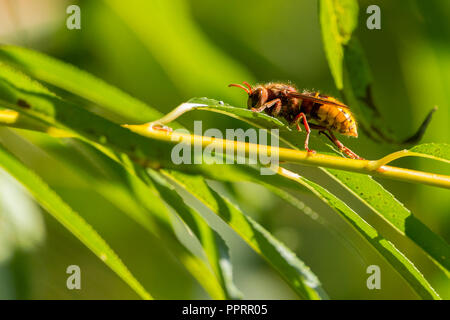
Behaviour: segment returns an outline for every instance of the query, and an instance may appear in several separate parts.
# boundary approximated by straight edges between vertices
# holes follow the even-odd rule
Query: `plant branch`
[[[305,151],[283,148],[277,148],[269,146],[196,135],[156,128],[153,124],[133,125],[123,125],[123,126],[136,133],[152,139],[160,140],[175,144],[180,143],[184,143],[198,146],[214,148],[221,150],[240,150],[244,151],[246,156],[255,156],[259,157],[260,154],[267,156],[274,156],[278,154],[279,162],[288,162],[320,167],[332,168],[377,176],[385,178],[408,182],[425,184],[450,189],[450,176],[437,174],[390,166],[384,164],[399,157],[394,157],[391,159],[386,157],[376,161],[366,160],[357,160],[323,154],[312,154]],[[32,130],[44,132],[51,135],[59,137],[77,137],[69,132],[40,123],[39,121],[28,117],[11,110],[0,110],[0,124]]]

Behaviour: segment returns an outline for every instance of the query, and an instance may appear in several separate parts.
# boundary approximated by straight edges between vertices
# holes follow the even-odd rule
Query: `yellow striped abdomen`
[[[335,131],[341,134],[346,135],[357,137],[358,135],[357,131],[357,127],[355,119],[351,113],[347,108],[337,106],[329,104],[324,104],[317,106],[316,103],[317,108],[313,108],[311,115],[318,123],[318,125],[325,127],[333,131]]]

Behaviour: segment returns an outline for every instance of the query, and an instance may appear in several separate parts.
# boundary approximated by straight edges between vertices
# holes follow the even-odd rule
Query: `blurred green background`
[[[241,91],[227,88],[228,83],[247,82],[291,81],[300,88],[314,89],[339,97],[325,58],[319,24],[317,1],[230,0],[224,1],[193,0],[125,1],[0,0],[0,42],[26,46],[68,62],[101,78],[165,113],[189,98],[207,96],[238,106],[246,106],[246,97]],[[449,142],[450,62],[450,1],[360,1],[360,21],[356,32],[366,53],[373,74],[375,100],[389,126],[398,137],[407,137],[417,129],[429,110],[436,104],[439,108],[421,142]],[[2,173],[0,179],[0,299],[135,299],[137,295],[63,227],[43,212],[15,182]],[[114,180],[88,155],[82,153],[78,142],[68,139],[55,139],[36,133],[0,128],[0,140],[34,170],[97,230],[115,250],[145,287],[158,299],[207,298],[206,294],[158,241],[92,189],[89,183],[71,171],[71,165],[88,172],[99,183],[114,186]],[[244,211],[252,216],[298,254],[318,276],[332,299],[407,299],[416,297],[403,280],[343,221],[315,198],[298,194],[308,211],[318,212],[341,232],[337,235],[298,212],[265,190],[250,184],[232,185],[231,197],[240,203]],[[220,230],[230,247],[236,282],[246,299],[287,299],[296,297],[276,274],[225,225],[212,216],[212,223]],[[446,240],[450,241],[450,199],[448,190],[384,180],[378,180],[422,221]],[[296,166],[296,171],[324,184],[348,203],[369,222],[397,244],[446,298],[450,298],[450,283],[414,244],[402,239],[340,186],[326,178],[317,170]],[[375,143],[362,136],[348,141],[348,145],[365,158],[374,159],[396,150],[398,146]],[[241,122],[216,114],[196,112],[183,116],[179,122],[192,129],[193,120],[204,120],[209,126],[221,129],[243,127]],[[427,160],[409,158],[395,162],[400,166],[449,174],[449,167]],[[366,267],[372,264],[380,265],[382,274],[382,290],[368,290],[366,286]],[[82,273],[82,290],[66,289],[66,267],[73,264],[79,265]],[[81,30],[66,29],[66,6],[75,3],[81,7]],[[367,30],[365,9],[373,3],[381,7],[381,30]]]

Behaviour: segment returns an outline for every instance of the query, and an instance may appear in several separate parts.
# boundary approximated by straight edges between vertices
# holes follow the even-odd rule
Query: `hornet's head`
[[[256,86],[258,87],[253,88],[246,82],[244,81],[243,83],[245,86],[238,84],[230,84],[229,87],[237,87],[243,89],[248,95],[247,107],[250,109],[255,108],[257,108],[262,105],[267,101],[268,96],[267,89],[261,86]]]

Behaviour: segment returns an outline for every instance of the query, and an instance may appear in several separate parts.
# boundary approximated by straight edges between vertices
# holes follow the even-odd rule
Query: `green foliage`
[[[338,170],[330,169],[322,169],[377,214],[391,224],[398,232],[414,241],[420,247],[445,271],[449,269],[450,247],[442,238],[435,234],[424,224],[411,214],[412,213],[390,193],[374,180],[370,176]],[[294,132],[285,124],[278,120],[264,114],[251,112],[250,110],[220,105],[217,101],[208,99],[192,99],[189,102],[208,106],[200,106],[195,109],[217,112],[229,115],[251,124],[256,127],[265,128],[273,128],[274,124],[280,131],[279,139],[295,149],[302,149],[301,140],[298,139],[298,132]],[[414,147],[411,151],[444,159],[448,159],[448,145],[444,144],[427,144]],[[327,145],[318,139],[312,139],[314,147],[323,152],[333,152],[332,147]]]
[[[24,166],[24,165],[4,148],[0,146],[0,163],[2,167],[28,189],[35,199],[66,228],[78,238],[82,242],[106,264],[113,270],[132,288],[144,299],[152,299],[150,295],[134,277],[120,259],[108,245],[88,223],[75,212],[35,174]]]
[[[388,191],[377,182],[368,176],[340,171],[338,170],[328,169],[329,174],[340,182],[360,200],[374,212],[388,222],[399,232],[413,241],[427,253],[444,270],[449,270],[449,259],[450,249],[448,244],[443,239],[433,232],[424,224],[419,220],[399,201]]]
[[[35,78],[63,89],[84,97],[88,100],[96,104],[101,105],[115,113],[125,120],[144,121],[148,121],[161,116],[161,114],[140,101],[97,78],[89,74],[70,65],[42,54],[38,52],[19,47],[11,46],[2,46],[0,54],[2,59],[24,70]],[[140,116],[137,118],[132,118],[134,114]],[[83,82],[83,85],[78,85]]]
[[[440,160],[445,160],[449,161],[450,159],[450,146],[449,144],[439,143],[427,143],[429,144],[424,144],[418,145],[410,149],[410,151],[418,153],[422,153],[428,155],[434,156]]]
[[[87,135],[90,139],[117,148],[120,144],[111,141],[112,136],[120,139],[121,134],[115,134],[114,131],[118,129],[129,134],[134,134],[135,138],[128,140],[129,146],[123,149],[119,146],[119,149],[130,152],[138,157],[147,153],[134,147],[139,140],[143,141],[147,140],[107,120],[67,102],[57,98],[37,83],[33,82],[22,74],[4,66],[1,78],[1,90],[9,101],[4,101],[3,104],[19,111],[24,110],[14,102],[21,99],[30,104],[30,108],[25,108],[25,113],[46,123],[64,128],[70,128],[80,136]],[[157,198],[152,201],[149,197],[148,191],[138,190],[143,187],[137,181],[133,191],[141,195],[144,203],[148,209],[156,215],[158,225],[160,229],[157,233],[161,233],[170,247],[175,251],[182,262],[215,298],[225,297],[215,289],[215,280],[208,279],[209,270],[205,269],[202,262],[179,245],[177,241],[174,242],[174,231],[168,225],[167,217],[161,217],[161,209],[154,206],[161,201]],[[132,216],[145,227],[149,228],[147,217],[143,217],[141,212],[138,216]],[[153,142],[142,150],[155,151]],[[71,105],[75,114],[80,112],[86,116],[79,115],[69,116]],[[112,150],[106,153],[114,159],[114,151]],[[171,153],[167,145],[166,157]],[[152,158],[161,161],[162,157],[157,157]],[[145,156],[148,161],[151,157]],[[61,108],[67,109],[65,113]],[[128,208],[123,212],[129,212]],[[83,117],[85,121],[80,121]]]
[[[356,0],[320,0],[319,5],[319,12],[323,43],[329,66],[337,88],[341,93],[345,102],[352,106],[352,110],[357,116],[360,126],[373,140],[384,141],[391,143],[412,145],[420,141],[430,121],[435,108],[431,110],[415,134],[405,139],[398,139],[386,124],[379,107],[375,103],[373,95],[373,80],[368,61],[357,37],[351,35],[358,25],[358,4]]]
[[[259,254],[278,271],[281,275],[300,297],[307,299],[322,299],[327,297],[321,286],[320,282],[304,263],[297,258],[294,253],[285,246],[260,225],[251,218],[245,215],[234,205],[230,201],[213,190],[207,185],[201,176],[191,176],[177,172],[170,172],[170,178],[173,179],[196,197],[228,224]]]
[[[322,169],[326,172],[349,190],[375,212],[391,224],[398,232],[416,242],[423,250],[428,253],[445,272],[448,268],[450,249],[447,243],[416,218],[391,194],[369,176],[360,174],[330,169]],[[305,188],[317,196],[346,220],[366,239],[373,245],[375,249],[391,263],[394,267],[417,291],[421,296],[426,299],[439,297],[423,276],[417,269],[392,243],[388,241],[352,210],[342,201],[322,187],[296,174],[294,180],[301,185],[301,191]],[[218,105],[217,101],[205,99],[192,99],[189,103],[198,103],[202,105],[196,109],[218,112],[231,115],[258,127],[267,128],[277,120],[264,115],[253,113],[249,110]],[[235,175],[232,168],[215,169],[221,175],[214,175],[215,180],[233,181]],[[272,176],[256,178],[252,175],[243,180],[254,181],[269,185],[286,185],[285,181],[271,180]],[[280,136],[281,140],[289,144],[289,139],[282,134],[290,132],[289,128],[280,123],[278,128],[282,129]],[[298,148],[294,141],[290,145],[294,148]],[[198,189],[190,186],[189,191]],[[428,150],[418,146],[418,150]],[[238,176],[242,177],[243,172],[239,172]]]
[[[439,267],[439,276],[449,277],[450,247],[446,241],[419,219],[420,215],[407,207],[381,184],[368,175],[332,169],[318,168],[321,176],[306,178],[301,169],[283,170],[276,175],[264,176],[258,173],[259,166],[235,165],[174,165],[170,158],[172,148],[170,143],[142,136],[120,125],[129,122],[137,123],[158,120],[163,114],[147,104],[85,71],[39,52],[15,46],[0,46],[0,107],[16,111],[27,120],[23,128],[51,133],[56,128],[70,134],[78,147],[69,149],[72,154],[64,156],[53,151],[48,151],[88,186],[88,190],[94,191],[158,239],[158,244],[173,257],[212,299],[244,299],[232,269],[233,263],[224,230],[209,222],[207,212],[213,212],[224,222],[227,231],[232,230],[277,273],[300,299],[328,299],[327,283],[319,278],[316,271],[305,263],[301,252],[290,248],[270,228],[263,219],[254,218],[246,211],[248,204],[235,199],[215,188],[206,179],[231,185],[244,181],[260,185],[328,230],[342,234],[341,226],[332,226],[321,212],[317,217],[304,209],[303,199],[317,201],[349,226],[353,233],[368,243],[371,250],[383,258],[409,285],[419,298],[439,300],[445,289],[434,287],[433,280],[420,262],[416,264],[405,243],[412,242],[420,248],[428,259]],[[253,78],[247,71],[210,43],[189,17],[189,10],[183,1],[142,2],[142,7],[134,7],[120,1],[104,1],[151,54],[177,88],[187,96],[216,95],[226,102],[205,98],[188,99],[195,110],[212,112],[244,122],[253,128],[278,129],[280,141],[289,148],[303,150],[304,134],[291,129],[284,121],[227,104],[238,96],[237,92],[226,90],[227,80],[249,80]],[[358,115],[369,136],[381,139],[389,135],[371,96],[373,80],[362,46],[353,34],[358,25],[358,3],[354,0],[319,0],[319,16],[325,53],[336,87]],[[91,221],[71,209],[66,199],[18,159],[18,155],[6,150],[0,138],[0,165],[23,185],[40,205],[93,252],[142,298],[160,297],[150,286],[151,297],[104,240],[94,230]],[[410,148],[411,152],[446,161],[450,160],[449,144],[427,143]],[[311,146],[320,153],[344,156],[321,137],[311,136]],[[84,157],[95,163],[107,183],[81,165]],[[356,209],[361,207],[381,218],[381,229]],[[206,60],[216,68],[213,73],[203,66]],[[326,183],[334,183],[349,194],[344,194]],[[147,28],[148,18],[160,28]],[[415,136],[416,140],[423,135],[425,124]],[[179,223],[189,236],[180,236]],[[182,128],[179,123],[171,122],[171,128]]]
[[[337,88],[341,90],[344,87],[343,82],[344,46],[350,40],[352,33],[357,26],[358,12],[358,5],[356,0],[320,0],[319,2],[320,10],[319,8],[320,21],[322,29],[322,35],[327,59]]]
[[[98,138],[96,142],[111,146],[115,148],[121,144],[116,144],[114,137],[120,138],[121,134],[115,134],[112,128],[102,127],[107,124],[107,120],[96,121],[101,118],[91,113],[92,119],[87,120],[89,112],[74,107],[73,112],[87,115],[83,116],[76,115],[75,117],[82,117],[88,121],[83,124],[73,122],[73,117],[57,116],[61,101],[55,98],[45,90],[22,75],[14,72],[9,68],[5,66],[2,76],[3,82],[3,90],[9,93],[9,106],[21,112],[21,106],[13,105],[14,101],[21,99],[30,103],[30,108],[26,108],[26,113],[48,123],[65,128],[69,128],[81,136],[85,135],[92,137],[93,131]],[[296,289],[300,295],[306,298],[317,298],[325,295],[317,287],[319,286],[315,277],[300,261],[296,259],[294,254],[275,240],[258,224],[248,218],[241,218],[239,225],[232,225],[238,232],[242,232],[244,237],[249,241],[253,238],[255,233],[266,242],[264,249],[259,248],[258,242],[250,242],[252,247],[274,265],[292,287]],[[216,254],[212,260],[209,245],[203,235],[197,232],[197,236],[202,240],[206,251],[216,268],[220,263],[220,256]],[[130,147],[126,148],[118,147],[122,151],[127,152],[131,155],[138,155],[138,151]],[[31,93],[47,94],[46,101],[34,98]],[[193,219],[185,216],[183,220],[193,229],[194,227],[189,221]],[[146,155],[147,160],[156,159],[160,162],[162,157],[154,157]],[[181,218],[188,213],[177,208]],[[230,288],[223,281],[225,277],[220,275],[224,288]],[[140,136],[128,140],[131,142],[136,143]],[[128,131],[111,123],[106,126],[114,126],[118,129]],[[70,108],[70,104],[64,101],[66,110]],[[15,90],[19,85],[24,90]],[[56,115],[52,120],[48,115]],[[102,139],[105,135],[109,138]],[[174,204],[173,199],[169,203]],[[203,224],[202,229],[207,228]],[[92,124],[87,126],[87,122]],[[150,144],[147,149],[151,149]],[[167,193],[168,189],[163,191]],[[288,261],[286,257],[290,257]]]

